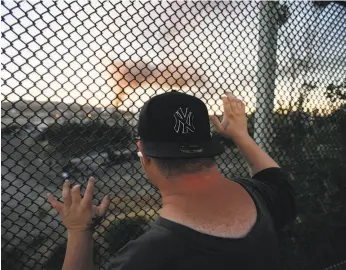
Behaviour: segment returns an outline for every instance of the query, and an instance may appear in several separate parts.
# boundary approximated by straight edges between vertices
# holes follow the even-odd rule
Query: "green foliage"
[[[339,99],[344,100],[346,100],[346,80],[344,80],[340,85],[330,84],[327,86],[326,91],[326,97],[330,99],[330,100],[334,102]]]
[[[344,169],[346,165],[346,110],[344,105],[330,115],[319,116],[315,113],[304,113],[302,105],[308,95],[304,94],[285,114],[279,113],[274,115],[273,129],[275,130],[274,146],[277,150],[280,164],[290,175],[290,179],[296,193],[299,222],[288,228],[285,232],[281,232],[280,237],[282,246],[282,254],[284,269],[292,269],[296,267],[290,263],[296,261],[298,256],[306,256],[306,266],[319,268],[323,263],[327,265],[335,262],[335,258],[342,259],[342,255],[335,252],[344,249],[345,235],[342,231],[342,227],[346,222],[344,207],[346,203],[346,173]],[[294,106],[298,110],[292,110]]]

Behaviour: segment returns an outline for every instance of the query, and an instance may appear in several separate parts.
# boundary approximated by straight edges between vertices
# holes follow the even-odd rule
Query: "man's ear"
[[[143,156],[144,154],[143,147],[141,141],[139,141],[136,143],[139,151],[140,152],[141,152]]]
[[[137,143],[137,145],[138,149],[142,156],[141,159],[143,163],[143,164],[147,164],[150,163],[151,159],[144,153],[142,144],[139,140]]]

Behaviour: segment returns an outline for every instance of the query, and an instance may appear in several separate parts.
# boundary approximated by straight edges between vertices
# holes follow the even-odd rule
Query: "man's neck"
[[[178,196],[198,194],[206,192],[212,188],[219,185],[221,181],[225,181],[223,177],[219,172],[216,166],[214,166],[206,171],[198,173],[192,174],[187,174],[180,176],[171,178],[165,181],[160,187],[160,192],[163,199],[172,197],[173,196]]]
[[[189,209],[198,208],[198,204],[199,205],[208,198],[210,198],[218,193],[218,191],[226,180],[219,172],[216,167],[212,168],[206,172],[195,174],[191,174],[178,177],[174,179],[170,179],[166,181],[164,185],[160,187],[160,192],[162,197],[163,207],[161,211],[163,213],[169,213],[179,211],[186,211]]]
[[[242,237],[246,235],[256,221],[257,216],[256,207],[251,197],[242,186],[232,181],[229,181],[220,175],[215,174],[213,178],[211,174],[197,178],[192,177],[187,179],[182,178],[176,181],[183,181],[172,187],[172,189],[163,190],[162,197],[163,206],[159,213],[162,217],[204,233],[221,237]]]

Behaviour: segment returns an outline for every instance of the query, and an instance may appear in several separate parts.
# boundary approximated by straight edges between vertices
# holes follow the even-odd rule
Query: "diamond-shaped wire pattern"
[[[85,187],[86,180],[92,175],[98,177],[95,202],[108,193],[112,201],[107,217],[95,232],[95,262],[98,269],[105,269],[109,260],[120,247],[145,231],[156,217],[161,202],[157,190],[147,183],[136,154],[135,139],[139,107],[152,96],[173,89],[185,92],[200,98],[207,104],[210,113],[221,114],[220,97],[227,89],[246,102],[250,132],[261,146],[267,151],[289,172],[291,182],[296,191],[299,214],[294,224],[280,233],[283,269],[321,269],[345,260],[345,251],[346,159],[346,92],[346,8],[337,3],[285,2],[230,2],[78,1],[2,1],[2,182],[2,266],[6,269],[61,269],[66,243],[65,230],[57,214],[46,201],[46,193],[50,192],[60,198],[62,184],[66,178]],[[246,166],[233,142],[224,139],[227,151],[216,160],[220,169],[229,178],[248,176]]]

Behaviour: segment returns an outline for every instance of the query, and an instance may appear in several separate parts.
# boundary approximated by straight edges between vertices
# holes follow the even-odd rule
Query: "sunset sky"
[[[85,1],[71,2],[69,6],[63,1],[37,3],[34,8],[28,1],[20,2],[18,9],[13,1],[5,1],[2,10],[2,32],[6,34],[0,45],[5,49],[2,55],[2,79],[7,81],[2,86],[2,100],[16,101],[20,98],[59,101],[70,103],[88,104],[107,107],[115,102],[117,92],[124,88],[127,95],[123,107],[135,110],[152,95],[174,88],[193,93],[204,100],[211,111],[218,111],[220,103],[213,102],[227,89],[244,99],[249,110],[253,110],[256,103],[256,85],[257,77],[259,13],[258,4],[251,2],[173,2],[143,1],[139,2],[95,1]],[[317,86],[309,96],[309,102],[305,104],[306,109],[323,108],[331,108],[323,95],[323,89],[330,83],[339,84],[346,77],[346,9],[333,3],[324,9],[318,9],[305,2],[293,2],[289,4],[291,14],[288,21],[279,29],[277,57],[276,103],[275,108],[288,106],[289,101],[298,97],[297,91],[301,90],[304,80]],[[186,78],[184,85],[170,83],[165,86],[145,84],[132,85],[121,85],[114,63],[135,63],[140,60],[146,65],[155,67],[153,73],[162,72],[162,80],[165,73],[177,80]],[[195,74],[199,76],[199,83],[194,83],[188,74]],[[167,69],[165,67],[176,67],[178,72]]]

